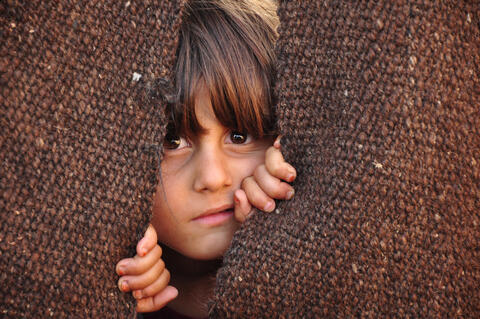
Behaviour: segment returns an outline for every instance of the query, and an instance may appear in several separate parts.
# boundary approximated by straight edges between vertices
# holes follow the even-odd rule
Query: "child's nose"
[[[232,177],[227,166],[227,159],[218,152],[205,150],[205,151],[198,155],[196,174],[194,182],[194,188],[196,192],[209,191],[214,192],[228,186],[232,185]]]

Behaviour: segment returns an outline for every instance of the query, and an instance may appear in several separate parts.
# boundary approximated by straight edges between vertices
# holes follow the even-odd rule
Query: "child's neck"
[[[186,257],[171,249],[164,246],[162,256],[167,268],[170,272],[171,276],[170,284],[178,289],[179,293],[178,297],[169,303],[168,307],[177,312],[184,315],[196,318],[206,318],[208,314],[208,310],[207,306],[209,301],[213,295],[213,290],[215,283],[216,270],[221,266],[221,260],[214,260],[206,261],[196,260]]]

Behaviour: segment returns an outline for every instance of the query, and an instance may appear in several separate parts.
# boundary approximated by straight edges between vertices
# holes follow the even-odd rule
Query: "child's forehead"
[[[195,111],[196,120],[198,121],[201,126],[205,126],[201,123],[212,121],[218,121],[217,117],[213,109],[212,104],[211,98],[209,93],[205,88],[198,91],[195,97],[193,106]]]
[[[193,86],[192,93],[193,94],[195,103],[197,103],[197,100],[201,99],[204,103],[206,100],[209,100],[211,104],[211,98],[212,94],[206,84],[204,78],[199,78],[199,79],[195,81]]]

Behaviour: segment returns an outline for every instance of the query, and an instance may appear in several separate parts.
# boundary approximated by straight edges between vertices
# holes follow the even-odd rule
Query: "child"
[[[274,199],[290,199],[293,195],[293,188],[282,180],[290,182],[294,180],[296,172],[281,156],[278,140],[272,147],[275,137],[273,133],[272,88],[277,19],[274,2],[259,0],[228,1],[224,0],[190,1],[186,2],[177,55],[176,76],[177,102],[169,106],[168,113],[171,119],[164,142],[164,156],[161,166],[161,178],[155,194],[152,224],[137,247],[137,257],[121,260],[117,265],[117,272],[120,276],[119,284],[121,291],[133,291],[139,313],[157,310],[168,304],[169,310],[162,309],[154,318],[170,317],[171,312],[192,317],[207,317],[206,303],[213,292],[215,273],[221,263],[221,258],[229,246],[234,233],[250,213],[252,205],[264,211],[272,211],[275,206]],[[157,234],[163,250],[157,243]]]

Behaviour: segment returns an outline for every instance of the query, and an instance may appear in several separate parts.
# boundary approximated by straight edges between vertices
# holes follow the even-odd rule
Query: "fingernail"
[[[119,289],[124,292],[127,292],[128,290],[128,282],[125,280],[124,280],[120,282],[119,285]]]
[[[142,299],[143,297],[142,291],[141,290],[137,290],[133,292],[133,295],[135,299]]]
[[[141,239],[139,244],[140,246],[139,250],[139,254],[141,257],[145,256],[147,252],[147,247],[146,249],[145,244],[144,242],[146,241],[145,237]]]
[[[269,202],[265,205],[264,210],[264,211],[271,212],[269,211],[273,210],[274,204],[273,202]]]
[[[117,270],[117,274],[120,276],[123,276],[125,274],[125,270],[123,264],[122,266],[118,266]]]
[[[273,144],[275,148],[279,149],[281,147],[280,140],[277,138],[274,142],[274,144]]]
[[[287,175],[287,177],[286,181],[291,182],[294,180],[295,176],[294,174],[290,173]]]
[[[287,192],[286,199],[289,200],[292,198],[293,198],[294,194],[295,193],[293,189],[291,190],[290,190]]]
[[[236,195],[234,195],[234,202],[237,204],[241,203],[240,202],[238,198],[237,199]]]

